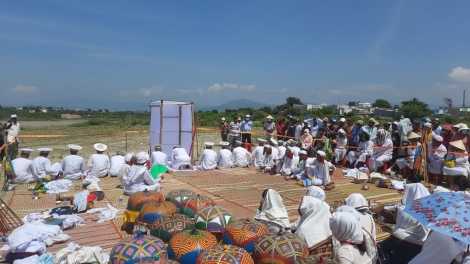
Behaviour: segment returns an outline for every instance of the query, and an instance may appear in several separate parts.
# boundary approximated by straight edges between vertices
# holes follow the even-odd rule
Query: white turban
[[[325,155],[327,154],[323,151],[319,150],[318,152],[317,150],[317,154],[318,154],[323,157],[327,156]]]
[[[139,152],[136,156],[136,162],[139,164],[145,163],[148,159],[149,161],[149,155],[145,152]]]
[[[125,155],[125,160],[126,162],[130,162],[134,156],[134,153],[132,152],[128,153]]]

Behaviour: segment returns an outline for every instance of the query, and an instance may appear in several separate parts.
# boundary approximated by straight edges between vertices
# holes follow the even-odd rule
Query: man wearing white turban
[[[443,139],[442,136],[434,134],[432,140],[428,145],[428,167],[429,173],[440,175],[442,174],[443,165],[443,161],[447,153],[447,149],[446,148],[442,143]]]
[[[134,164],[135,160],[135,156],[133,152],[130,152],[125,155],[125,162],[126,162],[121,168],[117,176],[120,181],[121,184],[120,185],[121,188],[124,188],[125,183],[123,179],[123,178],[127,173],[128,169]]]
[[[145,152],[139,152],[136,156],[136,164],[131,166],[123,178],[124,180],[124,191],[126,195],[131,195],[137,192],[146,190],[153,191],[160,191],[160,183],[164,176],[162,175],[157,178],[151,176],[146,166],[146,163],[149,159],[149,155]]]

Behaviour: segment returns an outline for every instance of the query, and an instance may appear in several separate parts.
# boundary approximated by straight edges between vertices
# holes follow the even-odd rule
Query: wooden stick
[[[162,143],[162,135],[163,119],[163,100],[161,100],[160,109],[160,121],[159,142],[160,146]]]

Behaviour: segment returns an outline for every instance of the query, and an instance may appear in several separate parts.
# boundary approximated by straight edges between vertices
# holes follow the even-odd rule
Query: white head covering
[[[310,186],[307,191],[306,194],[306,196],[308,196],[316,198],[322,201],[324,201],[326,197],[324,190],[319,187],[315,186]]]
[[[442,136],[436,134],[433,136],[434,140],[441,142],[443,141],[443,140]]]
[[[305,150],[301,150],[299,153],[299,155],[304,154],[304,155],[308,155],[306,151]]]
[[[33,149],[27,148],[18,149],[22,152],[25,153],[30,153],[34,150]]]
[[[346,133],[343,129],[339,129],[338,132],[339,133],[345,135]]]
[[[95,145],[94,143],[94,149],[101,152],[106,150],[107,148],[108,147],[104,144],[100,143],[96,143]]]
[[[128,153],[125,155],[125,160],[126,162],[130,162],[133,157],[134,157],[134,153],[132,152]]]
[[[322,244],[331,238],[332,234],[329,225],[329,219],[331,216],[329,209],[329,207],[324,205],[322,201],[316,198],[308,196],[304,196],[300,204],[299,209],[300,218],[297,229],[295,233],[298,236],[307,243],[309,249],[313,249],[317,246]]]
[[[214,143],[212,142],[205,142],[204,145],[207,146],[214,146]]]
[[[350,206],[356,209],[357,210],[365,209],[368,208],[368,203],[362,194],[358,193],[354,193],[350,195],[344,200],[346,201],[346,205]]]
[[[268,141],[266,139],[258,138],[258,140],[257,138],[258,142],[266,143]]]
[[[272,147],[269,145],[264,145],[264,148],[269,149]]]
[[[82,147],[78,145],[74,144],[70,144],[69,143],[68,148],[73,150],[77,150],[77,151],[82,149]]]
[[[62,167],[60,163],[56,163],[52,164],[49,170],[49,173],[50,175],[55,177],[56,176],[59,174],[59,171],[62,171]]]
[[[413,183],[409,184],[406,184],[405,187],[404,194],[401,200],[401,205],[405,205],[410,202],[417,199],[430,195],[429,191],[427,189],[423,184],[419,183]]]
[[[326,155],[326,153],[324,151],[318,150],[317,153],[318,154],[323,157],[327,156]]]
[[[426,228],[417,220],[404,211],[404,206],[400,206],[398,209],[396,221],[396,225],[394,225],[394,230],[393,235],[399,239],[407,241],[415,244],[422,245],[427,237],[428,229]]]
[[[38,151],[43,152],[47,152],[48,153],[52,151],[54,149],[50,148],[44,147],[46,148],[39,148]]]
[[[342,212],[351,213],[353,215],[360,221],[360,215],[358,211],[354,208],[350,206],[346,205],[343,205],[339,207],[334,211],[337,212]]]
[[[434,232],[430,233],[423,245],[422,250],[419,254],[412,259],[408,264],[436,263],[451,263],[454,258],[461,253],[456,243],[452,237],[446,235],[436,231],[432,231]]]
[[[16,114],[12,114],[10,118],[12,119],[16,119],[17,117],[17,115]]]
[[[351,244],[361,244],[364,240],[364,236],[361,225],[359,221],[353,214],[345,212],[336,212],[332,214],[332,215],[329,221],[331,231],[334,237],[340,242],[347,242]]]
[[[229,146],[230,144],[230,143],[225,141],[221,141],[220,144],[222,146]]]
[[[145,163],[148,159],[149,161],[149,155],[145,152],[139,152],[136,156],[136,163],[140,164]]]
[[[280,195],[273,189],[268,189],[265,198],[264,197],[262,208],[257,213],[254,218],[256,220],[262,220],[274,223],[278,225],[286,228],[290,227],[289,217],[286,209],[283,203]]]
[[[424,122],[424,127],[432,128],[432,124],[428,122],[426,122],[425,124]]]
[[[235,141],[236,143],[242,145],[244,143],[241,141]]]
[[[271,143],[275,145],[278,145],[277,139],[276,141],[274,138],[270,138]]]

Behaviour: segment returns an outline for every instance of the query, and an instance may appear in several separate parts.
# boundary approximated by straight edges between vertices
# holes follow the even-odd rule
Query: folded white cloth
[[[53,217],[63,219],[62,229],[67,229],[71,228],[75,226],[81,226],[85,225],[85,222],[83,218],[75,214],[69,215],[61,215],[53,214]]]
[[[44,241],[48,247],[49,247],[56,243],[60,243],[68,241],[71,237],[69,235],[65,234],[59,234],[53,237],[49,237],[44,240]]]
[[[89,193],[88,189],[74,195],[73,208],[73,209],[79,211],[77,212],[82,212],[86,210],[87,204],[87,200]]]
[[[71,186],[73,186],[73,183],[68,179],[61,179],[59,180],[51,181],[45,184],[45,188],[47,189],[46,193],[49,194],[55,194],[69,191]]]
[[[105,222],[111,220],[115,218],[117,213],[119,210],[115,208],[108,203],[107,206],[109,207],[105,208],[96,208],[88,210],[87,213],[95,213],[99,212],[100,213],[98,217],[100,219],[96,222]]]
[[[99,177],[98,179],[97,177],[98,181],[95,181],[90,184],[86,187],[86,189],[91,190],[97,189],[95,190],[100,191],[101,191],[101,189],[98,184],[99,180]]]
[[[404,183],[403,181],[391,180],[391,182],[393,189],[398,190],[404,190]]]
[[[69,264],[74,263],[107,263],[109,260],[109,255],[102,253],[102,248],[98,246],[93,247],[83,246],[83,247],[77,244],[72,242],[73,243],[69,243],[67,247],[60,250],[56,253],[54,260],[54,264],[61,263]]]

